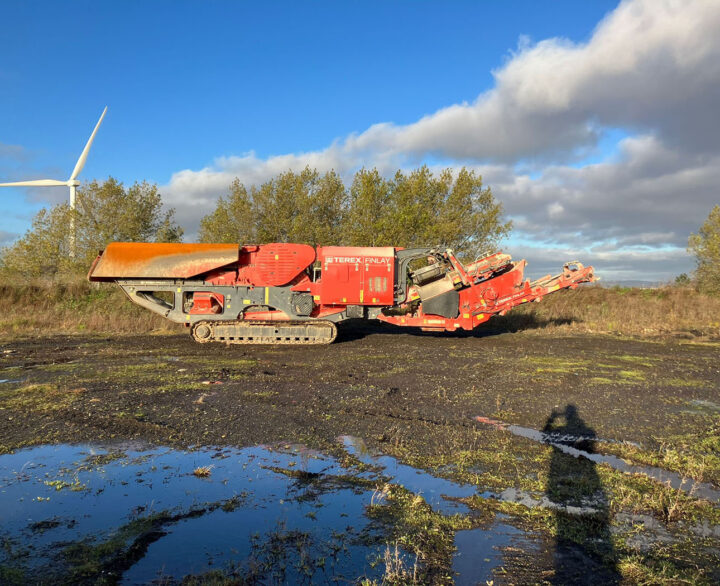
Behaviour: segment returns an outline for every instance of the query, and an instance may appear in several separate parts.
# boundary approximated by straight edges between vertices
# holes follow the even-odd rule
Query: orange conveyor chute
[[[90,281],[101,281],[121,279],[166,279],[170,278],[187,279],[238,262],[240,248],[238,244],[145,243],[126,242],[113,242],[98,256],[90,270],[88,277]]]

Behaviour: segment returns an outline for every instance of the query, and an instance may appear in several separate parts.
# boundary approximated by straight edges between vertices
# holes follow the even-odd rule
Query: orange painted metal
[[[525,261],[513,262],[509,254],[495,253],[464,266],[449,249],[442,253],[433,248],[419,248],[402,257],[398,249],[390,247],[313,247],[305,244],[273,243],[259,245],[211,244],[112,243],[96,259],[88,276],[91,281],[117,281],[133,302],[173,321],[196,327],[204,322],[302,322],[328,317],[332,323],[355,318],[374,319],[401,326],[415,326],[427,331],[471,330],[496,315],[504,315],[515,306],[539,301],[546,295],[596,280],[593,268],[574,261],[565,264],[560,275],[546,276],[531,282],[524,277]],[[407,273],[408,262],[432,255],[423,278]],[[276,329],[278,344],[286,339]],[[171,293],[170,298],[158,296],[157,292]],[[200,335],[197,341],[209,341]]]
[[[453,331],[459,329],[470,330],[487,321],[494,315],[504,315],[510,310],[519,305],[540,300],[546,295],[562,289],[575,289],[579,284],[592,282],[596,280],[593,267],[585,267],[576,260],[564,265],[563,272],[553,277],[547,276],[533,282],[523,280],[526,261],[512,262],[512,268],[496,276],[488,278],[479,278],[469,286],[459,289],[459,307],[457,316],[447,318],[442,316],[424,313],[422,303],[414,312],[398,315],[378,315],[378,320],[402,326],[415,326],[427,331]],[[493,255],[499,258],[497,266],[504,267],[509,256],[505,255]],[[474,271],[485,275],[482,263],[475,263]],[[412,293],[408,297],[414,299]]]
[[[121,279],[156,279],[177,278],[188,279],[218,268],[238,262],[239,256],[239,246],[235,244],[202,244],[113,242],[99,255],[91,268],[88,278],[92,281],[99,281]]]

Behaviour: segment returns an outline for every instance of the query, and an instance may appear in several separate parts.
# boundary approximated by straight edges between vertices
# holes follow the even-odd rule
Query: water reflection
[[[301,447],[226,449],[184,452],[163,448],[72,446],[63,445],[36,448],[0,457],[0,532],[3,543],[0,564],[21,570],[24,582],[42,576],[44,580],[85,580],[94,575],[130,584],[141,583],[160,577],[181,577],[218,568],[262,581],[299,583],[344,581],[381,574],[381,569],[370,564],[380,549],[381,536],[371,532],[363,513],[373,491],[358,475],[331,458]],[[192,471],[201,466],[211,467],[210,478],[197,478]],[[322,490],[326,481],[332,481],[332,490]]]
[[[369,465],[354,465],[298,445],[221,448],[182,451],[139,444],[41,446],[0,457],[0,582],[94,582],[99,576],[108,581],[133,584],[158,580],[166,583],[220,569],[225,576],[262,583],[351,583],[362,577],[381,578],[389,528],[368,519],[366,513],[376,487],[392,481],[422,495],[436,511],[448,513],[466,512],[464,506],[443,497],[471,496],[476,488],[435,477],[380,454],[370,454],[360,439],[342,438],[347,450]],[[487,576],[503,559],[497,546],[506,543],[508,534],[491,525],[457,536],[462,562],[456,562],[466,584],[476,576]],[[479,543],[496,554],[477,559],[473,554]],[[210,476],[201,479],[192,472],[199,467],[210,468]]]
[[[465,505],[451,499],[464,498],[476,494],[476,486],[468,484],[462,484],[434,476],[426,472],[401,463],[395,458],[368,450],[363,440],[352,436],[342,436],[340,439],[348,452],[357,457],[361,462],[378,467],[394,482],[402,485],[412,492],[422,495],[426,501],[436,510],[445,514],[465,513],[469,510]]]

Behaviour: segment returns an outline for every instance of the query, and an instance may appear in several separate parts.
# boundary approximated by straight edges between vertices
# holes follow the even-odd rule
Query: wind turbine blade
[[[5,183],[0,183],[0,186],[66,186],[69,184],[65,181],[61,181],[48,179],[43,179],[41,180],[35,180],[15,182]]]
[[[79,158],[73,171],[68,181],[74,181],[82,170],[85,164],[89,151],[99,127],[103,120],[107,111],[107,106],[106,106],[87,143]]]

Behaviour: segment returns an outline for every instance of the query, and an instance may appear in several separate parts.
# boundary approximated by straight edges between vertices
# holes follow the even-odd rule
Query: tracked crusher
[[[564,264],[562,273],[531,282],[523,278],[526,261],[513,262],[508,254],[492,253],[464,267],[451,249],[376,247],[314,247],[302,244],[276,243],[259,245],[134,243],[110,243],[94,262],[87,277],[92,281],[116,281],[131,301],[174,322],[186,324],[196,342],[216,341],[239,344],[328,344],[337,337],[337,323],[350,319],[374,319],[400,326],[418,327],[427,331],[469,330],[519,305],[540,300],[547,294],[595,280],[593,269],[575,261]]]

